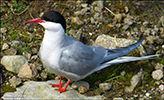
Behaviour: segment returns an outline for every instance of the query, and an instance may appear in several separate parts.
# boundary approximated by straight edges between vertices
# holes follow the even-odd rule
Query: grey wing
[[[87,46],[81,43],[76,43],[72,44],[64,48],[62,53],[60,61],[59,60],[60,69],[70,73],[73,73],[81,76],[85,75],[89,73],[95,69],[97,68],[95,67],[99,67],[100,63],[102,62],[104,57],[106,53],[106,52],[105,48],[101,47],[95,47]]]

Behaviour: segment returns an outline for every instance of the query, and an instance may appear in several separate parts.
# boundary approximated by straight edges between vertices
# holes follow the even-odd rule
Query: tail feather
[[[157,55],[153,55],[138,57],[127,57],[129,56],[120,57],[116,59],[109,61],[100,65],[100,67],[96,69],[97,71],[102,69],[106,67],[111,65],[116,64],[127,62],[136,61],[141,60],[154,59],[153,57],[157,57],[161,55],[159,54],[155,54]]]
[[[121,57],[125,55],[130,52],[136,48],[142,43],[143,39],[142,39],[138,41],[127,46],[126,46],[119,48],[114,49],[110,50],[112,49],[107,49],[108,51],[108,55],[104,58],[102,63],[101,64],[108,62],[119,57]]]

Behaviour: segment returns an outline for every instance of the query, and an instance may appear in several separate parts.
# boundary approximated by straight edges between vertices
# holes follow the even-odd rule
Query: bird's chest
[[[42,45],[39,52],[39,55],[45,67],[47,67],[48,70],[54,73],[57,73],[59,70],[59,60],[61,55],[61,51],[57,49],[52,50],[50,49],[45,48],[44,46],[44,49]]]

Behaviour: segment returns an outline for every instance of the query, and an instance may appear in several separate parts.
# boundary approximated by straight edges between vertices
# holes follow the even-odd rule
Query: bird
[[[38,23],[44,27],[45,29],[44,35],[40,48],[39,52],[39,56],[44,65],[46,66],[48,70],[55,74],[60,76],[60,79],[59,84],[51,84],[53,88],[54,87],[58,87],[57,91],[61,93],[65,91],[70,82],[75,81],[77,81],[84,78],[93,73],[109,66],[115,64],[133,61],[149,59],[158,55],[153,55],[138,57],[123,56],[130,52],[134,49],[136,48],[142,43],[143,39],[141,39],[136,42],[124,47],[113,49],[108,49],[101,46],[88,46],[77,40],[65,34],[66,30],[66,21],[62,14],[56,11],[53,10],[45,12],[40,18],[38,18],[26,21],[26,23]],[[62,86],[61,82],[63,77],[64,77],[68,80],[66,85],[63,89]]]

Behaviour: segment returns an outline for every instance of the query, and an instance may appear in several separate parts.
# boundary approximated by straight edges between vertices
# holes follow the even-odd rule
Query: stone
[[[77,89],[81,86],[83,86],[87,88],[87,90],[89,90],[89,86],[90,87],[88,82],[84,81],[78,81],[74,82],[71,86],[73,89]]]
[[[159,69],[154,71],[153,70],[152,75],[153,79],[158,80],[160,80],[163,76],[163,71]]]
[[[121,97],[114,97],[113,100],[125,100]]]
[[[77,25],[81,25],[85,23],[78,18],[80,17],[72,17],[71,19],[71,23],[76,23]]]
[[[24,54],[22,55],[26,57],[26,59],[30,60],[31,56],[31,54],[26,51],[25,51],[21,54]]]
[[[164,85],[162,83],[159,87],[160,90],[163,91],[164,91]]]
[[[79,93],[83,93],[82,94],[87,92],[89,90],[84,86],[80,86],[78,89]]]
[[[0,33],[6,33],[7,32],[7,28],[0,28]]]
[[[125,24],[130,26],[131,25],[134,23],[129,17],[126,17],[124,20],[124,22]]]
[[[151,48],[146,48],[146,51],[148,55],[152,55],[155,54],[154,50],[150,49]]]
[[[11,43],[12,46],[19,46],[17,45],[21,43],[22,42],[15,40],[13,40]]]
[[[135,75],[131,78],[130,83],[131,85],[128,87],[127,85],[124,90],[125,90],[126,93],[131,93],[136,87],[136,86],[140,84],[143,76],[143,69],[139,69],[141,70]]]
[[[85,4],[81,4],[82,7],[84,8],[88,6],[88,4],[86,2]]]
[[[5,42],[2,46],[2,50],[5,50],[9,48],[9,45],[6,43]]]
[[[115,38],[108,35],[103,34],[98,36],[93,44],[93,46],[102,46],[109,49],[114,49],[118,47],[118,46],[121,47],[128,45],[134,42],[137,42],[135,40],[122,38]],[[142,54],[142,56],[146,55],[146,53],[142,45],[138,46],[137,48],[141,56]]]
[[[95,21],[93,17],[90,18],[92,24],[95,24]]]
[[[105,99],[101,96],[86,96],[79,93],[75,90],[68,90],[68,88],[65,92],[61,93],[57,92],[59,91],[54,90],[58,88],[54,88],[49,84],[58,84],[59,81],[55,80],[50,80],[52,81],[44,81],[40,82],[34,81],[29,81],[25,82],[23,86],[16,88],[16,91],[14,92],[8,92],[3,95],[2,99],[7,100],[12,98],[13,99],[29,99],[27,100],[34,99],[59,99],[57,100],[64,99],[78,99],[82,100],[86,99],[89,100],[93,99],[97,100],[101,100]],[[62,84],[66,83],[62,81]]]
[[[6,55],[16,55],[17,51],[17,50],[13,48],[9,48],[11,49],[8,49],[4,51]]]
[[[104,91],[104,92],[107,91],[111,89],[112,85],[111,83],[100,83],[99,85],[100,89]]]
[[[126,5],[125,7],[124,10],[125,8],[125,13],[128,13],[129,11],[128,7]]]
[[[9,78],[9,81],[12,87],[13,86],[15,89],[16,87],[16,86],[20,85],[22,83],[21,79],[16,77],[17,76],[13,76],[10,80]]]
[[[157,63],[155,67],[156,70],[161,69],[159,70],[163,70],[164,65],[162,64]]]
[[[27,59],[23,56],[19,55],[16,55],[12,56],[3,56],[1,60],[1,64],[4,65],[5,69],[12,72],[17,73],[18,73],[23,64],[28,63]]]
[[[31,79],[36,78],[38,74],[37,70],[35,66],[35,64],[29,63],[30,64],[27,63],[23,65],[22,66],[20,70],[19,69],[18,77],[22,78],[23,79]]]
[[[129,25],[125,25],[121,28],[126,31],[127,30],[129,29]]]
[[[123,16],[122,14],[115,14],[115,18],[114,19],[116,23],[118,23],[122,22]]]

